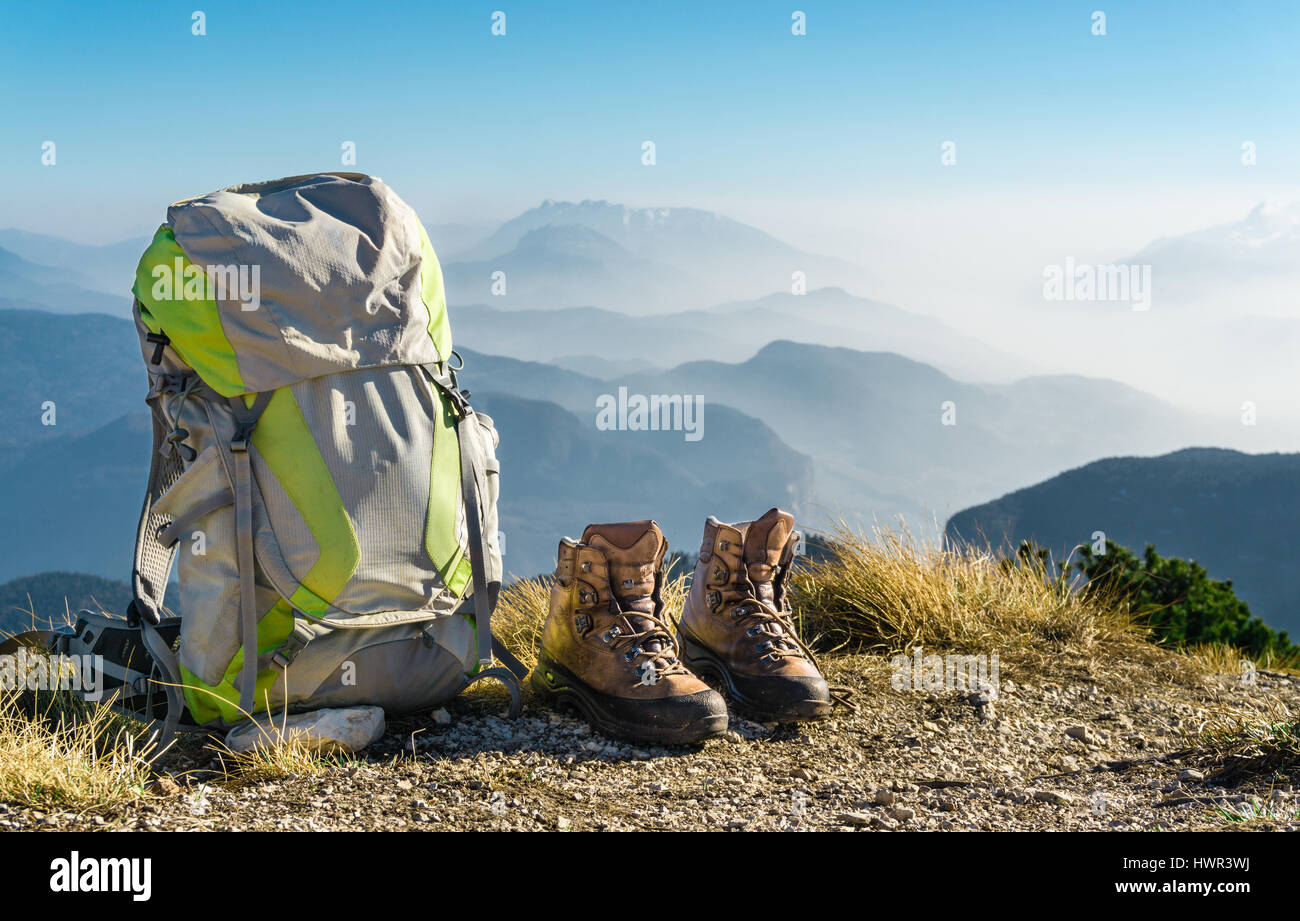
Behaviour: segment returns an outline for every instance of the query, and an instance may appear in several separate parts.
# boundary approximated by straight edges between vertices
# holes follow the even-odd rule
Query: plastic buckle
[[[253,426],[241,423],[237,428],[231,441],[230,446],[231,450],[236,453],[247,453],[253,429]]]
[[[282,646],[273,653],[271,659],[272,663],[282,670],[287,670],[297,656],[312,640],[314,636],[311,632],[300,625],[295,625],[290,635]]]

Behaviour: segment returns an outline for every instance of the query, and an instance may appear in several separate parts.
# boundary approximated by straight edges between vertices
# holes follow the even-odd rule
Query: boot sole
[[[613,714],[602,700],[608,696],[591,688],[543,652],[530,678],[531,687],[544,699],[553,704],[567,704],[579,712],[595,730],[610,737],[657,744],[676,745],[693,744],[724,735],[728,727],[727,712],[705,714],[682,726],[668,726],[629,721]]]
[[[753,700],[738,689],[729,669],[714,653],[679,627],[678,637],[682,660],[692,672],[699,676],[710,675],[720,682],[727,690],[736,707],[758,722],[783,723],[813,721],[827,718],[831,712],[831,702],[815,699],[808,699],[792,702],[778,711],[768,709]]]

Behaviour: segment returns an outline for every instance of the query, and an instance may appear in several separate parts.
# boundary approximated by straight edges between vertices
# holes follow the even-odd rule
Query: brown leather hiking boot
[[[723,698],[692,674],[680,662],[671,629],[664,616],[661,594],[663,560],[668,545],[655,521],[589,525],[580,542],[562,539],[538,663],[530,680],[543,697],[575,705],[596,729],[609,735],[662,744],[688,744],[722,734],[729,723]]]
[[[706,522],[703,543],[679,627],[683,659],[695,673],[716,675],[726,686],[738,708],[762,722],[780,722],[824,718],[831,710],[831,694],[810,650],[800,640],[791,621],[786,594],[786,576],[799,538],[791,515],[774,507],[756,521],[726,524],[711,516]]]

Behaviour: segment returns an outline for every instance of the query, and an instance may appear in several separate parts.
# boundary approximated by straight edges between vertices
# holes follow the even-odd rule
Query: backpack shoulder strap
[[[476,437],[470,434],[470,425],[474,412],[468,401],[468,394],[458,388],[454,371],[447,371],[440,362],[421,365],[431,382],[449,399],[455,409],[457,434],[460,450],[461,486],[466,512],[466,520],[473,581],[473,599],[478,648],[478,658],[483,677],[494,677],[514,685],[511,689],[513,702],[518,700],[517,682],[527,677],[528,670],[491,632],[490,619],[501,588],[500,580],[488,580],[487,563],[489,552],[487,536],[483,533],[478,484],[486,478],[486,462]],[[494,656],[506,666],[506,670],[490,668]]]

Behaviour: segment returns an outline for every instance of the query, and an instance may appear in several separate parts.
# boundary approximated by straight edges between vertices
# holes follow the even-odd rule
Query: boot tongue
[[[772,508],[760,518],[739,527],[743,535],[742,559],[746,566],[750,582],[754,587],[758,599],[767,603],[775,603],[773,581],[789,538],[795,528],[793,516],[777,508]]]
[[[583,534],[583,542],[600,550],[606,559],[611,592],[639,631],[652,625],[646,619],[635,616],[636,612],[651,615],[655,613],[653,594],[656,574],[668,545],[656,522],[648,521],[589,525]]]

